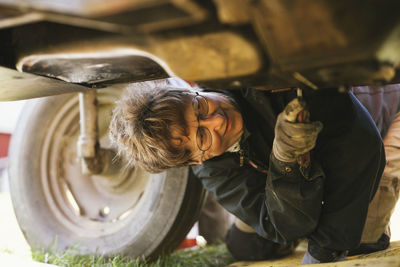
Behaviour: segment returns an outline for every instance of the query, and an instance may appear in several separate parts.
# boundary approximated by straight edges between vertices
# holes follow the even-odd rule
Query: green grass
[[[219,267],[226,266],[235,261],[225,247],[224,243],[193,250],[179,250],[171,254],[162,256],[150,262],[145,260],[133,259],[126,258],[119,256],[109,258],[99,255],[86,256],[78,255],[76,249],[71,249],[68,251],[60,253],[51,250],[47,251],[32,251],[32,258],[37,261],[62,266],[68,266],[113,267],[166,267]]]
[[[15,253],[11,250],[7,248],[1,248],[0,251],[0,253],[11,254]]]

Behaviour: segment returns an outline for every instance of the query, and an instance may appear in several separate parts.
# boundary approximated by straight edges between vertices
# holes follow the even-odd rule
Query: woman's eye
[[[210,131],[206,128],[202,127],[200,127],[198,131],[197,138],[197,142],[201,150],[205,151],[209,149],[211,145],[211,139],[212,139]]]
[[[203,128],[199,128],[198,133],[198,141],[201,147],[203,146],[204,142],[205,134]]]

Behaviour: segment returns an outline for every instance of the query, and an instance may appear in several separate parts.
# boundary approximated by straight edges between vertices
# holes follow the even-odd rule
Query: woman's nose
[[[224,115],[221,113],[223,112],[216,112],[212,114],[201,120],[200,123],[201,126],[206,127],[211,131],[213,130],[218,131],[222,126],[224,122]]]

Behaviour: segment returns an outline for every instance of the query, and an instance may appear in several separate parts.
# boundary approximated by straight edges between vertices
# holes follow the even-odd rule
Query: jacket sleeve
[[[226,153],[221,156],[206,162],[202,165],[192,167],[195,173],[201,180],[204,186],[215,198],[221,204],[230,212],[251,226],[257,233],[265,238],[278,243],[284,243],[307,235],[315,229],[318,221],[322,198],[323,173],[318,166],[312,167],[309,176],[313,178],[308,181],[303,178],[298,169],[297,164],[282,164],[273,157],[270,162],[270,170],[267,176],[248,165],[239,168],[239,160],[236,154]]]
[[[375,123],[383,139],[387,133],[389,128],[393,121],[396,115],[400,110],[400,84],[389,84],[391,85],[379,86],[365,86],[353,87],[352,90],[357,99],[359,100],[368,111]]]

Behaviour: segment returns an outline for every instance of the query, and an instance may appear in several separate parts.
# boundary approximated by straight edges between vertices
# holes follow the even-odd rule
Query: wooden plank
[[[349,257],[347,261],[328,263],[320,264],[317,266],[326,267],[357,267],[396,267],[400,266],[400,241],[395,241],[397,242],[392,242],[388,249],[370,254],[360,255]],[[300,265],[303,256],[306,248],[303,244],[296,250],[294,254],[282,259],[270,260],[266,261],[248,262],[237,262],[228,266],[231,267],[268,267],[272,266],[277,267],[284,267],[307,266],[316,266],[314,265]]]

